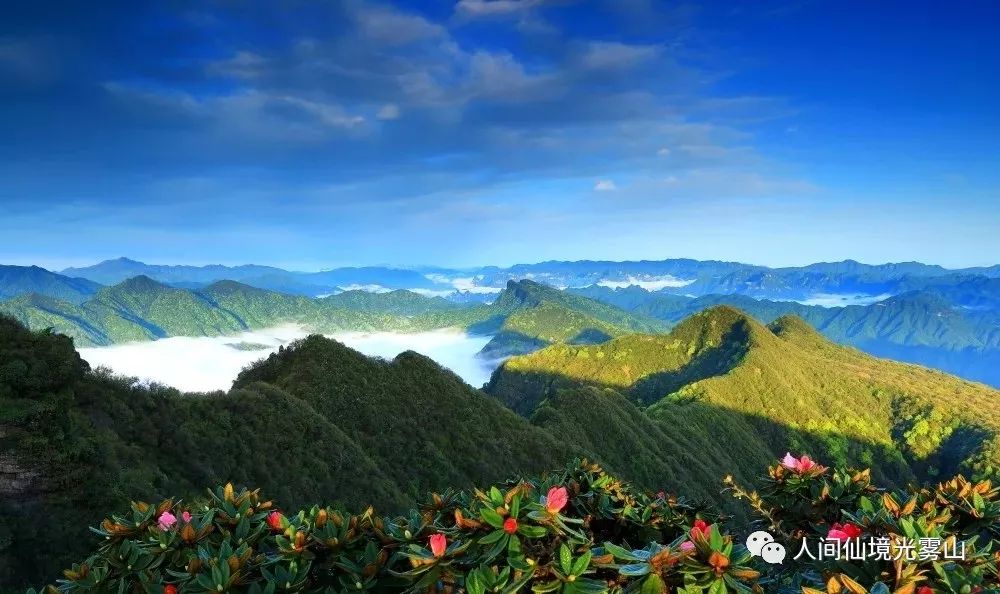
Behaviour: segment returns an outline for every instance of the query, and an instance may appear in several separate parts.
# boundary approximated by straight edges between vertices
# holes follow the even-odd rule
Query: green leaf
[[[521,496],[520,492],[512,498],[510,505],[510,516],[515,518],[519,515],[521,500]]]
[[[572,567],[572,556],[570,550],[566,544],[562,544],[559,553],[560,565],[564,574],[570,574]]]
[[[528,538],[533,539],[542,538],[549,532],[545,527],[523,524],[518,527],[518,533]]]
[[[640,590],[640,594],[663,594],[666,590],[666,586],[660,576],[656,574],[650,574],[643,582]]]
[[[589,566],[590,561],[592,557],[592,553],[588,550],[576,560],[574,562],[571,569],[571,574],[575,576],[580,576],[586,571]]]
[[[502,530],[495,530],[487,535],[479,539],[479,544],[483,544],[485,545],[494,543],[501,539],[506,533]]]
[[[483,580],[480,576],[480,570],[473,570],[467,575],[466,582],[466,587],[468,594],[485,594],[485,588]]]
[[[501,515],[494,510],[484,506],[480,511],[480,515],[483,519],[486,522],[495,528],[502,528],[504,520]]]
[[[617,559],[628,561],[640,561],[642,559],[629,550],[609,542],[604,543],[605,550]]]

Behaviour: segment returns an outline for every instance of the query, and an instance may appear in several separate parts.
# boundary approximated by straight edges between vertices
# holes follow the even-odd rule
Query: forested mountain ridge
[[[496,335],[482,355],[492,359],[531,352],[554,342],[597,343],[626,331],[660,332],[697,311],[720,303],[735,306],[768,323],[787,313],[800,316],[834,341],[855,346],[876,355],[930,366],[1000,387],[1000,279],[995,266],[954,271],[913,262],[872,266],[850,261],[777,269],[735,263],[670,260],[655,262],[557,262],[457,271],[439,268],[404,270],[373,267],[339,269],[306,275],[257,266],[229,267],[150,266],[122,258],[95,268],[95,274],[148,272],[173,281],[170,286],[150,276],[149,292],[161,295],[151,314],[127,299],[150,299],[139,291],[118,290],[125,302],[109,303],[104,289],[89,280],[64,276],[35,267],[2,267],[0,310],[36,329],[49,327],[76,338],[78,346],[100,346],[180,335],[209,336],[295,323],[314,331],[418,331],[442,328],[468,329],[471,333]],[[451,293],[446,297],[432,296],[460,286],[482,292],[487,284],[500,293]],[[435,287],[428,289],[386,291],[386,285]],[[203,280],[229,275],[246,281],[220,280],[207,285]],[[319,291],[335,293],[318,298],[304,297]],[[284,288],[291,293],[266,290],[260,286]],[[341,290],[361,281],[363,289]],[[789,298],[825,304],[804,305]],[[536,279],[509,280],[515,274]],[[604,305],[576,299],[585,296]],[[166,288],[192,293],[171,293]]]
[[[800,321],[786,317],[768,329],[736,310],[720,308],[684,321],[668,336],[625,334],[600,345],[552,345],[534,354],[512,359],[496,374],[490,391],[528,416],[519,416],[425,357],[407,352],[390,362],[367,358],[333,341],[315,335],[282,349],[241,374],[230,392],[188,396],[172,389],[145,387],[89,371],[66,336],[27,330],[14,320],[0,318],[0,444],[7,453],[0,485],[0,579],[49,575],[90,542],[83,528],[127,500],[172,494],[191,495],[204,485],[225,482],[259,486],[290,505],[317,500],[353,505],[371,501],[387,512],[412,503],[414,495],[427,489],[480,484],[517,473],[534,473],[583,454],[650,489],[666,489],[722,503],[719,480],[727,474],[746,481],[765,463],[791,449],[842,463],[873,465],[875,475],[893,485],[961,467],[979,473],[996,472],[996,391],[925,369],[883,361],[829,343]],[[552,380],[551,362],[563,379]],[[514,387],[526,397],[511,399]]]
[[[876,358],[830,342],[798,317],[781,317],[768,327],[739,311],[722,305],[691,316],[666,335],[625,335],[596,346],[557,345],[506,361],[495,373],[486,390],[529,418],[545,412],[552,398],[568,398],[567,393],[596,389],[645,407],[647,416],[669,428],[718,426],[718,409],[731,410],[740,420],[727,429],[751,441],[747,450],[769,450],[790,440],[808,448],[826,450],[830,456],[858,457],[890,474],[904,466],[934,473],[966,468],[989,476],[1000,470],[1000,391],[928,369]],[[795,431],[812,433],[812,437],[792,437]],[[786,428],[775,432],[774,424]]]
[[[403,290],[381,293],[350,291],[316,299],[264,290],[233,281],[221,281],[197,290],[175,288],[141,275],[100,291],[80,306],[36,295],[0,302],[0,310],[34,329],[52,328],[75,339],[79,346],[105,345],[177,336],[214,336],[293,323],[318,332],[357,331],[388,331],[409,332],[442,328],[458,328],[480,333],[509,332],[539,340],[539,346],[581,335],[603,338],[622,331],[662,329],[663,323],[648,317],[634,315],[604,303],[563,292],[530,281],[512,282],[492,305],[460,304]]]
[[[589,344],[603,342],[613,336],[629,332],[662,332],[666,327],[662,322],[646,316],[631,314],[619,308],[594,300],[569,293],[529,280],[510,281],[492,307],[503,320],[495,335],[483,350],[483,355],[490,358],[498,358],[531,352],[552,343]]]
[[[742,309],[765,324],[791,313],[805,320],[828,338],[837,342],[855,346],[875,355],[934,367],[972,379],[1000,386],[1000,311],[994,309],[994,301],[1000,293],[1000,279],[978,279],[952,285],[937,286],[893,296],[869,305],[849,305],[842,307],[824,307],[787,301],[758,300],[744,295],[710,295],[694,298],[647,291],[639,287],[616,289],[594,286],[570,291],[603,301],[639,315],[649,316],[672,324],[708,307],[728,305]]]
[[[241,375],[231,392],[189,396],[169,388],[136,386],[130,380],[92,373],[65,336],[29,331],[12,319],[0,317],[0,522],[0,588],[18,578],[38,580],[55,574],[68,557],[89,546],[87,526],[97,524],[104,509],[116,509],[125,501],[177,493],[196,495],[205,485],[228,481],[261,486],[294,506],[310,500],[338,501],[349,506],[374,503],[387,511],[413,504],[416,494],[450,485],[470,485],[503,478],[512,473],[538,471],[562,464],[575,455],[573,446],[533,426],[425,357],[408,352],[390,362],[369,358],[317,335],[279,352]]]

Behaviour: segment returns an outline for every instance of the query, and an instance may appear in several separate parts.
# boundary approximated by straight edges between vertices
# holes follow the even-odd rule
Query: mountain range
[[[196,288],[221,280],[233,280],[261,288],[314,297],[353,288],[376,290],[407,289],[442,295],[452,293],[488,295],[497,293],[511,280],[528,279],[560,288],[588,286],[598,284],[613,287],[635,285],[650,289],[694,296],[735,293],[770,299],[808,299],[818,294],[860,294],[873,296],[898,293],[923,288],[929,284],[960,283],[976,277],[1000,278],[1000,266],[951,269],[915,262],[869,265],[849,260],[835,263],[819,263],[801,267],[776,268],[732,262],[681,259],[623,262],[601,261],[552,261],[506,267],[487,266],[458,269],[427,267],[408,269],[389,267],[346,267],[317,272],[299,272],[258,265],[220,266],[150,265],[123,257],[86,267],[64,269],[62,275],[87,279],[105,285],[116,284],[136,276],[146,276],[167,284]]]
[[[873,475],[890,486],[960,472],[994,477],[1000,467],[1000,420],[996,390],[925,368],[883,360],[830,342],[799,318],[784,316],[767,326],[731,306],[715,306],[682,320],[668,333],[634,333],[650,322],[597,302],[523,280],[512,284],[476,323],[501,328],[519,312],[560,307],[547,296],[558,295],[565,310],[611,325],[615,335],[587,345],[556,341],[532,353],[507,358],[481,392],[423,355],[407,352],[390,361],[370,359],[330,339],[314,335],[285,347],[242,372],[228,393],[191,395],[90,370],[67,337],[48,331],[30,331],[15,319],[0,319],[0,585],[46,580],[93,543],[85,528],[131,499],[155,500],[170,493],[192,498],[203,486],[227,482],[258,486],[293,509],[312,500],[356,506],[373,503],[387,513],[411,505],[423,491],[479,485],[511,476],[554,468],[574,457],[587,457],[646,488],[682,492],[695,500],[730,506],[719,481],[729,473],[742,484],[787,450],[806,451],[823,462],[871,466]],[[253,305],[275,296],[228,281],[202,293],[167,287],[141,277],[102,291],[98,303],[81,309],[118,308],[151,316],[159,330],[178,328],[160,306],[171,300],[186,305],[188,324],[213,331],[246,321]],[[366,311],[374,299],[397,315],[467,315],[483,306],[467,307],[392,294],[349,294],[336,308]],[[537,336],[574,338],[587,327],[542,328]],[[578,322],[563,310],[554,320]]]
[[[324,272],[301,273],[263,266],[151,266],[125,258],[56,273],[36,267],[0,266],[0,310],[35,329],[51,327],[74,338],[79,346],[99,346],[174,336],[216,336],[293,322],[317,332],[356,331],[414,331],[450,327],[493,336],[482,355],[493,360],[534,351],[552,343],[599,343],[626,332],[663,333],[683,318],[714,305],[732,305],[766,324],[786,314],[798,315],[830,339],[880,356],[922,364],[1000,387],[1000,270],[997,266],[954,270],[918,263],[868,265],[850,261],[774,269],[738,263],[686,260],[626,262],[548,262],[504,268],[446,269],[341,268]]]

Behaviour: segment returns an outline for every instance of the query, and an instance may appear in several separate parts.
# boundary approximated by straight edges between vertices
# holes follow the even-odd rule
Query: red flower
[[[282,514],[278,511],[272,511],[267,517],[267,522],[271,529],[276,532],[279,532],[283,530],[283,518]]]
[[[698,534],[702,535],[707,537],[710,533],[711,527],[704,520],[696,519],[690,531],[690,535],[693,537]]]
[[[933,594],[933,590],[931,587],[927,586],[922,586],[917,590],[917,594]]]
[[[447,540],[445,535],[441,534],[435,534],[429,537],[429,545],[433,555],[436,557],[440,557],[444,555],[447,547]]]
[[[518,527],[518,523],[516,518],[508,517],[503,524],[503,530],[508,534],[513,534],[517,531]]]
[[[551,487],[546,496],[545,503],[546,508],[550,513],[555,514],[565,507],[568,501],[568,493],[565,487]]]
[[[163,594],[177,594],[178,590],[176,586],[172,584],[168,584],[164,587]]]
[[[831,540],[835,540],[843,542],[860,536],[862,532],[860,528],[854,524],[848,523],[841,524],[839,523],[834,523],[828,533],[827,539]]]

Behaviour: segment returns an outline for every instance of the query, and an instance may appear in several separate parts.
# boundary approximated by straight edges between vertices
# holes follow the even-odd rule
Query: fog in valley
[[[133,377],[145,382],[154,382],[193,392],[202,391],[227,390],[243,368],[275,351],[282,345],[307,335],[307,330],[294,326],[285,326],[224,337],[175,337],[149,342],[80,349],[81,356],[93,367],[106,367],[118,374]],[[455,372],[471,385],[479,388],[486,382],[497,363],[483,360],[475,356],[488,341],[490,337],[472,336],[458,330],[438,330],[418,333],[360,332],[334,334],[329,336],[367,355],[391,359],[403,351],[412,350],[427,356]]]

